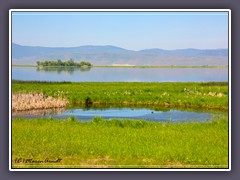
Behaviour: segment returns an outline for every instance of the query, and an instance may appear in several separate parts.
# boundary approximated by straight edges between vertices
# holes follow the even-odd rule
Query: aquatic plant
[[[95,123],[98,123],[103,121],[103,118],[99,116],[95,116],[92,121]]]

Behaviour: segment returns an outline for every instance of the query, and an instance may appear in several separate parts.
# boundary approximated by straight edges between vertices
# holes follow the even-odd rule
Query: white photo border
[[[231,171],[231,10],[229,9],[10,9],[9,12],[9,171]],[[228,114],[228,168],[218,168],[220,169],[212,168],[205,169],[197,168],[189,168],[191,169],[183,168],[168,168],[170,169],[162,168],[153,168],[155,169],[147,168],[132,169],[122,168],[108,168],[104,169],[104,168],[100,169],[96,168],[91,169],[89,168],[84,169],[78,168],[43,168],[39,169],[33,168],[12,168],[12,111],[11,106],[12,108],[12,13],[14,12],[228,12],[228,94],[228,104],[229,102]]]

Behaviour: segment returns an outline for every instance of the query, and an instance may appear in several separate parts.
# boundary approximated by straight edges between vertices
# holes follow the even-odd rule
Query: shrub
[[[73,116],[71,116],[64,121],[71,122],[77,122],[78,121],[77,118],[72,115]]]
[[[93,122],[96,123],[102,122],[103,121],[102,117],[98,116],[97,116],[93,118]]]

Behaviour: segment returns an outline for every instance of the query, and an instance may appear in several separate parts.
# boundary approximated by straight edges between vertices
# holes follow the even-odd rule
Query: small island
[[[54,67],[52,66],[57,67],[90,67],[93,65],[89,62],[84,61],[78,62],[74,62],[74,60],[75,59],[71,58],[67,61],[57,60],[53,61],[55,60],[51,61],[50,60],[42,61],[38,61],[36,62],[38,67],[42,66],[45,67],[49,66]]]

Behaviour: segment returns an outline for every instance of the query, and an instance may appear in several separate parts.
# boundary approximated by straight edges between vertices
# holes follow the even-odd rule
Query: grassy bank
[[[12,164],[14,168],[27,168],[31,167],[42,168],[68,168],[72,167],[77,168],[228,168],[228,119],[224,118],[205,123],[165,123],[149,122],[141,120],[103,120],[100,118],[96,118],[91,122],[76,122],[73,117],[65,120],[43,119],[35,119],[31,120],[18,119],[12,121]],[[54,161],[62,159],[54,163],[44,163],[46,159]]]
[[[126,82],[89,82],[77,83],[63,82],[59,83],[49,82],[30,82],[12,81],[12,90],[13,94],[22,93],[22,94],[37,93],[43,93],[47,97],[49,96],[55,98],[66,98],[71,106],[83,104],[104,105],[124,105],[129,106],[131,105],[157,106],[193,108],[205,108],[228,109],[228,83],[222,82],[195,83],[168,82],[164,83]]]

